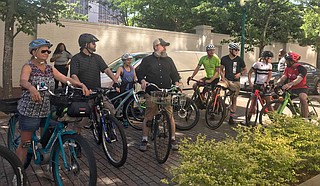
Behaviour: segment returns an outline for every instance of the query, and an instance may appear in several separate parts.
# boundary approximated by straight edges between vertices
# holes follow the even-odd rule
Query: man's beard
[[[90,47],[92,48],[88,47],[87,48],[88,52],[91,53],[95,52],[96,50],[96,48]]]
[[[167,55],[166,50],[165,50],[161,52],[159,51],[155,51],[154,53],[156,57],[167,57]]]

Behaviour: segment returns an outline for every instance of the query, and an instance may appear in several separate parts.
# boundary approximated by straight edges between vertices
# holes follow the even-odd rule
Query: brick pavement
[[[128,146],[128,157],[126,163],[121,168],[116,168],[109,164],[106,158],[101,146],[96,145],[90,130],[83,130],[82,134],[88,141],[95,154],[98,176],[97,185],[128,185],[132,186],[137,185],[165,185],[161,183],[161,179],[170,179],[171,177],[167,170],[168,168],[179,165],[179,159],[178,152],[171,151],[169,158],[165,164],[158,164],[156,160],[153,148],[153,144],[149,144],[147,152],[140,152],[138,149],[141,138],[141,132],[129,127],[129,128],[125,130]],[[188,131],[177,131],[177,138],[178,140],[184,137],[194,137],[201,133],[206,135],[209,139],[213,138],[219,141],[225,138],[226,134],[234,134],[234,133],[229,125],[225,123],[219,128],[215,130],[211,130],[205,126],[204,112],[202,110],[199,123],[192,129]],[[46,178],[43,173],[45,167],[31,164],[31,166],[27,170],[27,174],[30,181],[33,186],[42,185],[54,185],[54,183]],[[0,145],[6,145],[7,129],[7,118],[0,119]],[[239,101],[241,105],[245,105],[247,99],[242,97]],[[240,117],[244,112],[244,108],[239,106]]]

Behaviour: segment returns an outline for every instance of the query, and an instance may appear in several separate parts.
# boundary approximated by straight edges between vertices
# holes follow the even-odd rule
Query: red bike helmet
[[[290,52],[285,55],[285,59],[288,61],[298,62],[301,58],[302,57],[298,54],[293,52]]]

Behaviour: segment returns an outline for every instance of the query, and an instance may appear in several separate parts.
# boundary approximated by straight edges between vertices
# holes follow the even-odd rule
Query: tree
[[[317,53],[317,61],[316,65],[319,69],[320,67],[320,6],[320,1],[318,0],[308,1],[302,0],[304,1],[297,1],[300,2],[304,13],[303,20],[304,18],[304,24],[303,22],[302,28],[304,31],[304,37],[302,37],[298,42],[302,45],[310,45],[314,47],[314,49]]]
[[[3,79],[2,96],[7,98],[12,96],[12,65],[13,47],[14,39],[17,34],[21,32],[34,36],[37,24],[44,24],[48,22],[54,23],[58,26],[64,26],[60,23],[59,18],[63,15],[72,15],[70,11],[68,11],[72,5],[69,4],[67,0],[0,0],[0,16],[1,20],[5,22],[4,42],[3,67]]]

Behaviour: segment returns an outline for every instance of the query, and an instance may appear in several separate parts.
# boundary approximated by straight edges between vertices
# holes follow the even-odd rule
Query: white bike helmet
[[[216,47],[212,44],[210,44],[206,46],[206,51],[210,50],[214,50],[215,48]]]
[[[229,43],[228,47],[230,51],[231,50],[239,50],[239,45],[235,43]]]

